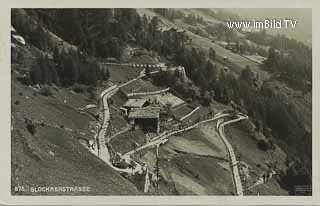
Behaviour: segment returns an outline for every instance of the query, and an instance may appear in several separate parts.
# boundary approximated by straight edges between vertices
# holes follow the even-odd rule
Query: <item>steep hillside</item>
[[[119,174],[113,170],[88,150],[85,148],[89,140],[94,139],[94,133],[89,132],[96,129],[88,124],[94,122],[94,118],[87,114],[80,114],[77,108],[81,108],[93,101],[88,101],[88,95],[74,93],[68,89],[60,89],[57,91],[53,91],[53,96],[46,97],[41,95],[39,91],[23,85],[17,81],[14,74],[12,80],[12,98],[11,119],[12,129],[11,133],[12,155],[12,195],[51,195],[56,193],[44,193],[19,192],[14,190],[14,187],[19,186],[37,187],[44,186],[77,186],[90,187],[90,192],[80,192],[60,193],[60,195],[128,195],[139,194],[136,188]]]
[[[187,31],[187,35],[192,39],[192,42],[187,46],[196,48],[203,51],[208,55],[209,48],[213,48],[215,50],[218,57],[217,58],[220,62],[226,56],[230,62],[223,62],[223,64],[231,64],[230,69],[236,74],[240,74],[243,69],[248,66],[253,70],[259,73],[260,77],[264,80],[268,78],[268,73],[264,71],[259,70],[259,66],[258,64],[228,50],[222,47],[216,43],[211,41],[212,39],[204,37],[200,35],[196,34],[188,29],[193,27],[192,25],[185,23],[179,19],[171,21],[169,19],[165,18],[160,15],[149,9],[136,9],[141,16],[146,15],[150,18],[157,16],[161,21],[160,25],[163,27],[174,27],[183,28]],[[213,23],[224,23],[209,16],[204,14],[200,11],[200,15],[208,22]],[[194,13],[198,14],[199,11],[195,11],[187,9],[176,9],[181,12],[185,15],[189,15],[190,13]],[[202,25],[196,25],[197,27]]]
[[[200,59],[195,63],[190,63],[190,57],[183,59],[185,54],[180,55],[183,60],[177,60],[186,66],[194,67],[191,71],[187,70],[187,74],[202,88],[214,88],[215,99],[224,103],[229,103],[225,98],[219,99],[221,92],[214,76],[209,84],[202,83],[217,74],[207,73],[206,69],[199,69],[205,61],[200,57],[207,54],[210,58],[210,47],[215,51],[214,65],[217,61],[229,69],[234,78],[228,75],[224,76],[220,74],[219,78],[224,80],[225,86],[231,97],[242,109],[246,109],[258,129],[266,136],[270,136],[273,142],[277,142],[288,155],[287,165],[291,167],[283,173],[289,175],[291,183],[290,187],[293,191],[294,179],[298,180],[300,176],[305,177],[305,184],[310,184],[311,176],[311,144],[312,134],[311,129],[312,111],[311,96],[312,88],[311,49],[295,39],[291,39],[282,35],[272,36],[262,32],[246,34],[242,32],[220,29],[215,26],[221,24],[221,19],[229,19],[240,18],[236,15],[232,16],[232,12],[224,13],[219,16],[219,12],[214,12],[206,10],[184,9],[171,10],[159,9],[138,9],[139,15],[157,16],[161,26],[183,28],[188,36],[192,41],[187,43],[185,47],[191,47],[203,52],[197,55],[194,51],[190,52],[192,56]],[[261,47],[268,51],[266,55],[267,60],[261,63],[257,63],[243,54],[241,50],[226,48],[220,44],[221,33],[230,36],[227,45],[234,41],[242,44],[250,39],[253,45]],[[208,27],[212,27],[213,32],[209,32]],[[259,49],[252,51],[261,53]],[[177,12],[172,16],[173,11]],[[284,174],[284,179],[288,178]],[[192,74],[195,69],[196,73]]]
[[[78,186],[91,187],[89,192],[71,192],[66,195],[284,195],[293,194],[295,184],[301,183],[311,186],[311,159],[312,113],[309,51],[296,40],[266,36],[261,40],[262,33],[254,34],[251,42],[246,34],[237,30],[230,30],[224,25],[223,18],[235,17],[230,13],[221,13],[205,9],[12,9],[11,99],[12,163],[12,195],[38,195],[29,191],[17,191],[18,186]],[[277,49],[269,48],[268,43],[274,44],[278,41],[286,42]],[[304,51],[306,58],[294,58]],[[40,195],[57,195],[44,192]]]
[[[36,84],[38,85],[25,85],[28,80],[28,76],[34,65],[34,60],[40,55],[46,53],[33,45],[27,40],[25,45],[16,44],[12,49],[11,110],[11,164],[12,178],[11,182],[13,195],[132,195],[141,194],[134,185],[112,169],[87,149],[87,145],[95,138],[95,134],[99,126],[95,116],[96,112],[90,113],[83,110],[86,105],[98,103],[95,96],[92,97],[91,92],[87,91],[88,86],[79,86],[66,88],[54,85]],[[50,192],[46,192],[32,193],[30,188],[47,187],[88,187],[89,189],[83,192],[78,191],[62,193]],[[48,37],[52,39],[55,44],[62,42],[68,49],[70,45],[49,31],[47,31]],[[15,15],[22,15],[18,18],[29,18],[23,10],[19,10]],[[17,189],[20,185],[25,188],[23,190]]]

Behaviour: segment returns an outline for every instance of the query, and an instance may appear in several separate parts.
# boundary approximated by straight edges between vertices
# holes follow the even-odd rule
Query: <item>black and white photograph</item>
[[[11,101],[10,127],[11,139],[11,185],[7,187],[12,196],[209,196],[313,196],[312,128],[312,8],[302,8],[117,8],[21,8],[11,8],[11,26],[9,35],[11,40]]]

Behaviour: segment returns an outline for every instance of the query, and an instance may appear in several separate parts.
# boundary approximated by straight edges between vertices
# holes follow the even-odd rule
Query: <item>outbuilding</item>
[[[132,108],[129,113],[128,118],[130,124],[135,126],[136,127],[140,127],[144,130],[152,132],[156,132],[159,133],[160,131],[160,107],[146,107],[142,108]]]

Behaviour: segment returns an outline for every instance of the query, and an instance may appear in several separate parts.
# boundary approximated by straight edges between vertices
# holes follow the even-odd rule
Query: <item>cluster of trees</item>
[[[249,43],[246,41],[241,41],[239,52],[241,54],[245,54],[245,53],[249,54],[253,54],[257,53],[259,55],[263,57],[267,57],[268,55],[268,51],[264,48],[258,45],[256,45]]]
[[[311,84],[312,78],[312,63],[311,56],[305,57],[305,53],[301,56],[299,51],[293,50],[285,54],[274,49],[275,48],[270,48],[268,54],[268,59],[265,61],[264,68],[271,72],[280,74],[280,78],[284,80],[288,85],[296,89],[304,90],[306,89],[305,84],[308,80]]]
[[[189,49],[183,46],[180,50],[175,53],[174,62],[175,60],[176,64],[184,66],[186,71],[187,76],[195,82],[195,84],[199,86],[204,89],[208,89],[211,84],[211,82],[215,82],[217,78],[217,70],[210,60],[207,60],[205,51],[194,49],[196,48]]]
[[[216,56],[216,52],[212,47],[210,48],[209,49],[209,57],[211,60],[215,60]]]
[[[13,9],[11,13],[11,18],[12,22],[11,22],[14,27],[18,32],[20,34],[25,38],[26,42],[31,44],[38,48],[43,49],[41,50],[46,50],[52,46],[51,42],[50,42],[48,37],[47,32],[43,27],[43,26],[42,22],[36,23],[33,18],[26,14],[24,10],[17,9]]]
[[[178,49],[174,54],[173,60],[175,64],[183,66],[185,68],[187,76],[194,82],[194,84],[188,81],[186,82],[181,78],[177,72],[175,75],[167,75],[160,72],[155,83],[169,85],[181,94],[191,98],[195,100],[200,100],[203,104],[208,105],[214,99],[223,103],[229,103],[233,99],[236,94],[234,90],[239,91],[240,87],[234,88],[232,87],[238,82],[233,75],[222,70],[219,71],[215,64],[210,60],[215,58],[215,51],[211,48],[209,49],[210,59],[208,59],[206,54],[204,51],[193,48],[190,49],[184,46]]]
[[[187,15],[183,18],[183,20],[184,22],[191,25],[195,25],[200,24],[205,25],[207,24],[205,20],[204,20],[202,16],[196,15],[192,13]]]
[[[183,19],[185,17],[184,13],[183,13],[180,11],[175,9],[169,8],[156,8],[154,9],[153,10],[153,11],[165,18],[166,18],[172,21],[172,20],[177,19]]]
[[[209,38],[210,37],[209,35],[205,30],[198,27],[194,27],[190,26],[188,29],[188,30],[197,35],[201,36],[205,38]]]
[[[150,50],[154,50],[163,54],[168,52],[172,47],[176,46],[169,43],[161,44],[162,40],[163,40],[159,34],[159,23],[160,19],[156,16],[150,19],[144,14],[141,18],[135,9],[58,9],[37,9],[28,12],[49,29],[68,42],[78,46],[80,50],[85,52],[91,56],[106,58],[107,57],[114,57],[120,60],[125,47],[129,44],[135,46],[140,46]],[[178,18],[182,14],[172,9],[155,9],[155,11],[169,18]]]
[[[302,89],[304,87],[304,83],[307,81],[312,82],[312,49],[300,42],[294,39],[290,39],[284,35],[277,34],[279,35],[272,36],[268,34],[263,30],[262,31],[249,33],[246,36],[247,38],[256,43],[262,45],[267,45],[271,47],[268,52],[268,59],[265,63],[264,68],[271,72],[279,73],[282,79],[284,80],[291,86],[298,89]]]
[[[215,24],[209,24],[206,26],[205,27],[205,31],[210,35],[216,38],[216,39],[228,42],[234,42],[239,41],[239,39],[237,35],[236,30],[228,28],[225,24],[221,23],[217,23]]]
[[[51,61],[47,55],[41,55],[34,63],[34,64],[31,68],[30,75],[30,79],[32,84],[38,84],[36,83],[45,84],[53,84],[51,83],[59,84],[59,79],[57,71],[52,60]]]
[[[66,41],[77,46],[80,50],[85,52],[91,56],[102,57],[113,57],[120,58],[123,46],[128,43],[137,41],[141,42],[143,38],[142,31],[142,24],[141,19],[135,9],[25,9],[29,15],[37,21],[40,28],[45,27],[59,36]],[[45,48],[39,45],[40,50]],[[19,31],[20,33],[20,26],[18,26]],[[53,46],[49,49],[53,50]]]
[[[153,11],[162,16],[170,20],[178,19],[182,19],[185,20],[188,24],[195,25],[196,23],[200,23],[201,24],[206,25],[206,23],[201,15],[196,15],[192,13],[187,15],[186,15],[178,9],[162,8],[157,8],[153,9]],[[208,15],[214,18],[222,21],[231,20],[239,20],[240,18],[239,16],[231,12],[221,9],[216,10],[210,9],[195,9],[198,11],[203,14]]]
[[[166,18],[172,21],[176,19],[181,19],[188,24],[192,25],[196,25],[198,23],[204,25],[206,25],[206,22],[202,16],[198,15],[196,15],[193,13],[185,15],[184,13],[176,9],[168,8],[154,8],[153,11],[165,18]]]
[[[267,33],[266,30],[262,30],[258,32],[252,32],[246,33],[246,38],[260,45],[270,46],[279,50],[293,50],[298,49],[302,50],[301,53],[305,53],[304,57],[310,56],[309,55],[312,49],[305,45],[301,42],[297,40],[292,38],[288,38],[286,35],[282,34],[272,35]]]
[[[175,75],[172,78],[165,75],[160,75],[159,82],[171,84],[173,88],[181,94],[185,94],[193,99],[199,99],[205,104],[209,104],[213,99],[222,103],[228,104],[231,100],[245,109],[258,127],[258,130],[265,133],[271,129],[272,133],[268,137],[275,140],[289,155],[289,159],[296,158],[300,159],[304,164],[300,165],[303,169],[298,170],[300,175],[311,177],[311,155],[310,150],[311,144],[304,139],[311,139],[310,135],[306,131],[298,116],[294,111],[293,106],[288,105],[282,98],[274,94],[266,82],[260,89],[255,86],[256,74],[248,67],[242,71],[238,79],[228,72],[218,69],[212,62],[215,56],[214,50],[209,49],[209,59],[203,51],[192,48],[188,48],[184,45],[180,46],[173,43],[170,50],[166,50],[162,53],[163,50],[158,50],[160,54],[171,55],[173,56],[172,60],[178,65],[184,66],[188,77],[201,89],[197,90],[191,82],[184,82]],[[293,50],[292,54],[297,53],[291,58],[299,58],[294,60],[286,57],[287,59],[278,56],[276,52],[270,54],[266,64],[271,68],[286,68],[291,70],[284,70],[290,80],[294,80],[296,84],[299,79],[304,78],[309,75],[301,73],[305,72],[302,65],[301,57],[307,58],[311,61],[309,53],[303,54],[300,58],[296,56],[300,51],[301,44],[297,43],[294,47],[295,42],[288,41],[288,44],[293,44],[289,47]],[[229,30],[223,25],[218,25],[211,29],[213,35],[221,35],[226,34],[220,38],[229,41],[237,41],[237,37],[234,31]],[[276,64],[285,64],[279,62],[283,62],[290,66],[284,67]],[[170,47],[164,41],[164,46]],[[305,47],[301,52],[306,52]],[[295,170],[294,167],[289,170]],[[266,56],[265,52],[261,52]],[[289,175],[291,171],[287,171]]]
[[[52,83],[69,86],[77,82],[93,85],[100,78],[107,78],[107,74],[100,73],[106,71],[100,69],[95,60],[89,56],[100,58],[113,57],[120,59],[124,48],[129,44],[143,47],[149,50],[154,50],[163,55],[171,54],[172,50],[181,46],[180,42],[168,42],[160,43],[163,41],[162,36],[157,35],[159,26],[159,18],[156,16],[150,19],[145,15],[140,17],[135,9],[32,9],[18,10],[12,12],[13,18],[12,22],[18,32],[25,36],[32,38],[32,41],[26,41],[44,51],[45,55],[41,55],[31,71],[31,81],[34,83]],[[75,51],[63,49],[59,52],[55,45],[59,44],[59,42],[54,43],[49,39],[48,30],[52,31],[64,40],[79,47]],[[162,10],[174,14],[173,10]],[[47,55],[53,53],[53,60]]]
[[[182,82],[177,76],[171,79],[167,80],[163,77],[160,82],[170,81],[173,86],[179,93],[186,94],[195,99],[199,99],[205,104],[209,104],[213,99],[224,104],[229,104],[231,100],[246,110],[260,131],[265,133],[271,129],[271,135],[267,135],[273,139],[289,154],[290,158],[297,158],[304,162],[303,167],[300,171],[302,175],[311,176],[311,153],[310,151],[311,145],[310,141],[306,141],[306,139],[311,139],[310,134],[307,133],[303,124],[300,120],[292,105],[288,104],[279,96],[273,91],[268,83],[264,83],[261,88],[255,87],[256,75],[248,66],[243,70],[238,78],[228,72],[218,69],[211,61],[207,59],[203,51],[199,50],[182,47],[175,54],[174,62],[185,67],[187,76],[200,88],[200,91],[195,90],[191,84],[187,82]]]
[[[294,160],[291,165],[286,172],[281,172],[283,187],[285,187],[289,192],[290,190],[290,194],[295,195],[295,186],[299,185],[310,186],[309,191],[302,192],[306,195],[312,195],[312,176],[310,175],[305,175],[311,171],[306,171],[305,167],[305,163],[303,163],[299,160]]]
[[[135,9],[25,9],[28,15],[20,15],[18,10],[13,10],[13,24],[19,32],[25,36],[29,36],[36,39],[30,43],[36,46],[40,49],[46,51],[53,52],[55,43],[54,45],[48,38],[47,32],[46,28],[56,34],[64,40],[78,47],[80,51],[84,52],[91,56],[104,58],[109,57],[114,57],[120,60],[125,47],[129,44],[143,47],[149,50],[154,50],[161,54],[172,53],[172,48],[181,46],[181,42],[166,42],[162,45],[162,35],[159,35],[159,23],[160,19],[156,16],[150,19],[145,15],[140,17]],[[165,16],[172,16],[176,18],[182,14],[172,9],[154,9],[159,13]],[[37,23],[35,24],[33,18]]]
[[[73,50],[62,50],[60,53],[57,47],[54,53],[53,58],[51,58],[47,55],[41,55],[37,60],[31,69],[30,74],[31,83],[34,84],[38,83],[45,84],[53,84],[64,86],[70,86],[76,83],[80,83],[88,85],[95,85],[98,80],[107,80],[109,76],[108,70],[100,67],[100,66],[94,58],[85,55],[81,55],[77,52]]]

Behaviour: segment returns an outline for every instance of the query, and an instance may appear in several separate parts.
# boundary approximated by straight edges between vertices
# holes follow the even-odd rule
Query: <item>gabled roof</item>
[[[139,118],[145,119],[152,118],[159,118],[160,114],[160,107],[146,107],[144,108],[133,108],[130,112],[128,118],[134,119]]]
[[[142,107],[147,101],[146,99],[129,99],[123,106],[125,107],[138,108]]]

